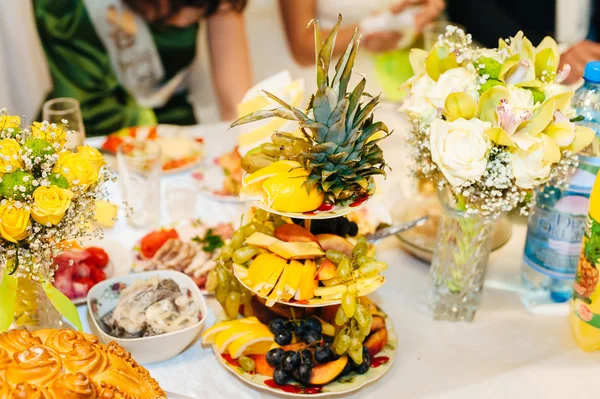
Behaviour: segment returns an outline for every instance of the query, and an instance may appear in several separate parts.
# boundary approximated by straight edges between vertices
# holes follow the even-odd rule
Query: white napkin
[[[289,71],[283,71],[258,83],[246,93],[242,101],[238,106],[238,117],[244,116],[252,112],[271,109],[280,107],[280,105],[266,96],[263,91],[267,91],[293,106],[302,109],[304,86],[304,80],[293,80]],[[293,121],[289,121],[279,118],[270,118],[264,120],[258,121],[238,127],[239,131],[239,151],[242,156],[251,149],[265,142],[269,141],[272,134],[278,131],[294,133],[298,130],[297,123]]]

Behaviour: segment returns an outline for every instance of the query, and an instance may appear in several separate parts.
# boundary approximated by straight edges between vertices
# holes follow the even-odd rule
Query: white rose
[[[521,88],[511,85],[509,85],[508,88],[510,95],[512,106],[518,109],[525,109],[530,110],[534,108],[534,101],[532,92],[529,90]]]
[[[544,181],[549,175],[551,168],[551,163],[543,161],[544,153],[544,148],[542,143],[534,145],[528,150],[517,149],[510,153],[512,164],[513,174],[516,180],[516,185],[524,189],[530,189]]]
[[[410,87],[410,95],[405,98],[399,110],[411,114],[413,117],[416,116],[425,123],[430,123],[437,117],[438,109],[436,105],[432,103],[428,97],[436,90],[436,82],[431,79],[427,74],[422,74],[421,76],[413,78]]]
[[[431,124],[430,143],[430,148],[432,159],[452,186],[459,186],[468,181],[480,178],[487,168],[487,154],[491,144],[487,136],[484,132],[492,124],[476,119],[467,120],[460,118],[452,122],[437,119]]]
[[[438,107],[443,108],[445,100],[451,93],[460,92],[465,92],[473,97],[477,101],[479,97],[476,85],[476,74],[461,67],[451,69],[441,74],[436,84],[436,91],[430,95],[432,100]]]

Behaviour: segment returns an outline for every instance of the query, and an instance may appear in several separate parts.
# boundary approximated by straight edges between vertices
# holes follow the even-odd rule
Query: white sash
[[[150,108],[162,107],[171,98],[173,94],[187,84],[187,78],[190,72],[190,68],[185,68],[167,82],[163,82],[165,72],[150,31],[144,20],[131,11],[119,0],[83,0],[96,32],[108,52],[112,66],[120,82],[135,99],[139,105]]]

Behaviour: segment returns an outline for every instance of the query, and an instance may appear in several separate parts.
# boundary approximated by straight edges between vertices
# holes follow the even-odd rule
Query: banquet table
[[[513,235],[506,245],[491,255],[481,307],[472,323],[456,323],[433,320],[427,305],[429,285],[428,264],[404,252],[395,236],[388,238],[378,246],[378,257],[389,264],[385,285],[370,297],[389,314],[398,335],[397,357],[389,372],[376,382],[345,397],[352,398],[503,398],[510,397],[577,398],[600,393],[597,377],[600,373],[600,353],[586,353],[577,348],[572,338],[566,316],[533,316],[520,302],[518,292],[520,285],[520,264],[525,238],[526,226],[523,220],[513,220]],[[202,347],[199,339],[177,357],[160,363],[145,365],[164,390],[178,393],[194,398],[274,398],[272,394],[255,390],[232,375],[219,364],[211,349]],[[386,158],[393,170],[378,186],[376,205],[388,208],[395,206],[411,207],[407,162],[408,155],[403,140],[407,125],[402,116],[395,112],[393,104],[384,104],[375,112],[377,117],[395,130],[391,137],[382,142]],[[232,148],[236,141],[236,131],[227,129],[227,124],[190,126],[185,134],[205,139],[208,160]],[[220,203],[200,196],[193,216],[209,222],[237,221],[244,208],[240,205]],[[147,231],[130,228],[121,213],[115,226],[105,231],[106,237],[118,239],[125,247],[131,248]],[[174,176],[164,177],[161,182],[162,209],[161,222],[166,225],[170,222],[165,193],[171,185],[191,180],[188,172]],[[215,298],[208,297],[209,313],[206,326],[211,326],[221,309]],[[89,331],[86,305],[79,308],[85,331]],[[111,202],[121,201],[117,184],[110,188]],[[98,146],[101,138],[87,140],[91,145]]]

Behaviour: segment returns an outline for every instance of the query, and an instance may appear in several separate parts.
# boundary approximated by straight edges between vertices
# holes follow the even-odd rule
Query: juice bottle
[[[600,221],[600,174],[596,179],[590,199],[590,209],[586,224],[581,255],[580,256],[575,280],[573,288],[573,298],[571,302],[570,324],[576,342],[579,347],[586,351],[600,350]]]

